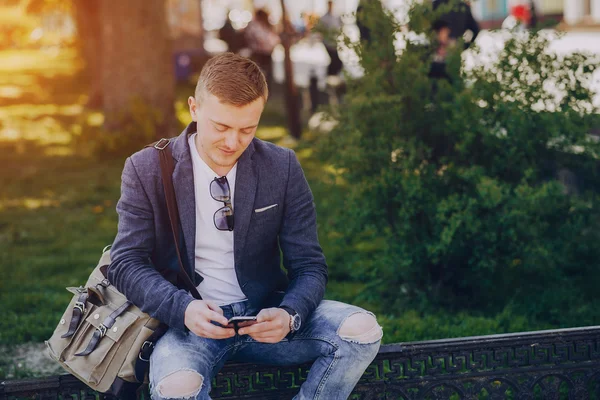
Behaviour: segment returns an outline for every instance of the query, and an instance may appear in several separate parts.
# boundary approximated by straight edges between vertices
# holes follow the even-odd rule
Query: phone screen
[[[233,328],[237,331],[239,328],[252,325],[256,323],[256,316],[241,316],[239,317],[233,317],[229,319],[227,327],[232,328]]]

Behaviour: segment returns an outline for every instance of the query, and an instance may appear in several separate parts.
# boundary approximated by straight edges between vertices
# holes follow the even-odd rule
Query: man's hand
[[[289,323],[290,319],[290,314],[282,308],[269,308],[261,310],[257,316],[257,323],[247,327],[242,328],[237,332],[241,335],[247,334],[257,341],[264,343],[279,343],[290,331]]]
[[[211,321],[216,322],[224,326],[229,322],[223,315],[222,309],[214,302],[203,300],[194,300],[186,307],[184,322],[187,328],[196,335],[202,337],[214,339],[223,339],[232,337],[236,334],[233,328],[225,328],[214,325]]]

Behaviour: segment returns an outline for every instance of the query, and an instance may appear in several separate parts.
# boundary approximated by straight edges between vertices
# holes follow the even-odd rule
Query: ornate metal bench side
[[[600,327],[577,328],[405,343],[382,346],[377,357],[365,373],[354,391],[352,398],[364,400],[379,399],[445,399],[512,398],[516,399],[555,398],[559,392],[570,399],[600,398]],[[280,368],[271,366],[229,363],[214,380],[211,396],[216,399],[291,399],[301,384],[305,380],[309,370],[309,365]],[[87,389],[85,385],[69,374],[38,379],[0,382],[0,400],[10,400],[22,398],[55,399],[77,399],[110,398]],[[141,397],[148,399],[147,390]]]

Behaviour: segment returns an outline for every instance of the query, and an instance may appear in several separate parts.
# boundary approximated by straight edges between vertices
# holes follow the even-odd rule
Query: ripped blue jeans
[[[299,400],[310,399],[322,399],[326,400],[347,399],[365,370],[376,356],[381,342],[382,331],[378,324],[375,328],[378,331],[369,333],[369,340],[352,340],[339,334],[340,327],[348,317],[358,313],[369,313],[361,308],[335,301],[323,300],[307,321],[303,321],[300,330],[289,338],[285,338],[277,344],[259,343],[247,335],[218,340],[200,337],[191,332],[171,328],[158,342],[150,360],[150,391],[153,400],[176,398],[162,395],[159,383],[164,379],[175,373],[183,371],[200,375],[201,383],[199,388],[180,398],[185,399],[210,399],[211,381],[227,360],[283,366],[294,365],[314,361],[306,379],[295,398]],[[222,306],[226,319],[234,316],[255,315],[261,310],[251,309],[246,301]]]

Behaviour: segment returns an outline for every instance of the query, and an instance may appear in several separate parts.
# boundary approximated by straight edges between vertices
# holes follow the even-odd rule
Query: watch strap
[[[297,314],[296,311],[291,308],[287,306],[281,306],[280,308],[284,309],[287,312],[292,316],[296,315]]]

